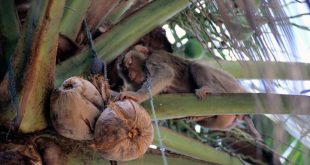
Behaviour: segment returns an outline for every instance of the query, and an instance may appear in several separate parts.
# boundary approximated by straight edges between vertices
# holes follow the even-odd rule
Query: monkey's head
[[[123,67],[123,73],[127,76],[131,83],[132,83],[135,85],[141,85],[145,80],[146,76],[144,68],[145,62],[149,54],[149,50],[145,47],[140,45],[136,45],[134,48],[127,53],[125,55],[122,62]]]

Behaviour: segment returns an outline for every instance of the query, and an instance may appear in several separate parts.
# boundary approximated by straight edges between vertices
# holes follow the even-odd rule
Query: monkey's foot
[[[195,95],[199,98],[197,99],[201,99],[200,100],[206,97],[208,92],[208,87],[206,86],[204,86],[200,88],[195,90]]]

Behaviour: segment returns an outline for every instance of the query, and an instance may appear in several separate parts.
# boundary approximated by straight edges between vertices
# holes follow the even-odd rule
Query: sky
[[[297,47],[297,51],[298,55],[300,58],[301,59],[297,61],[308,63],[310,63],[310,32],[305,30],[301,30],[301,29],[294,26],[292,28],[293,30]],[[300,14],[310,13],[308,6],[304,3],[294,3],[287,8],[286,7],[287,14],[290,16],[292,16]],[[310,27],[310,15],[307,15],[293,19],[291,19],[291,22],[296,23],[296,24],[305,26]],[[287,0],[287,2],[292,2],[291,0],[289,1]]]

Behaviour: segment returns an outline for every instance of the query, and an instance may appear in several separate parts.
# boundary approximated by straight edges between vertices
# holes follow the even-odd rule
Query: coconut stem
[[[136,128],[132,128],[128,133],[128,137],[132,139],[136,137],[138,134],[139,136],[139,130]]]
[[[63,89],[68,90],[73,88],[73,84],[71,83],[66,83],[68,84],[64,84],[63,88],[64,87]]]

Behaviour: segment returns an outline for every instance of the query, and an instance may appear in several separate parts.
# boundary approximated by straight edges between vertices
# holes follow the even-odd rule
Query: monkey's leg
[[[217,115],[210,118],[207,117],[203,120],[197,121],[197,123],[205,127],[210,129],[221,130],[226,130],[232,127],[234,124],[237,117],[236,115]]]
[[[195,91],[196,96],[200,99],[204,98],[208,93],[225,93],[224,88],[221,88],[220,84],[216,84],[214,83],[216,78],[217,77],[212,74],[215,74],[212,68],[209,67],[198,63],[192,62],[189,69],[190,70],[190,74],[195,84],[198,88]]]

